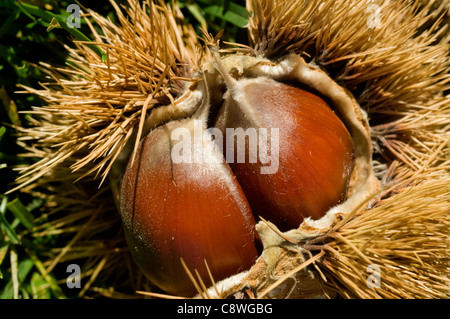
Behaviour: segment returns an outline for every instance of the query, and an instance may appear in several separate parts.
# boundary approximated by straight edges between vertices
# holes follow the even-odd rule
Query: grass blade
[[[11,243],[15,244],[19,244],[20,242],[19,238],[15,231],[13,227],[9,224],[4,215],[6,210],[7,202],[7,197],[3,197],[2,201],[0,205],[0,228],[5,232],[8,239]]]
[[[33,267],[34,265],[32,260],[28,259],[24,259],[19,262],[17,268],[16,267],[17,273],[17,285],[20,286],[20,284],[24,281],[26,277]],[[0,299],[12,299],[14,296],[14,289],[15,284],[13,283],[13,279],[11,278],[5,286],[3,290],[0,294]]]
[[[7,243],[0,248],[0,266],[2,265],[3,261],[5,258],[9,248],[9,246]],[[3,275],[0,267],[0,279],[3,279]]]
[[[0,129],[0,141],[1,141],[6,131],[6,127],[5,126],[1,126]]]
[[[33,219],[34,221],[34,219],[32,215],[28,210],[22,203],[18,198],[17,198],[7,204],[7,206],[8,210],[12,212],[20,221],[27,229],[31,229],[34,225]]]
[[[232,3],[230,3],[227,7],[219,5],[212,5],[205,8],[204,11],[205,13],[210,14],[235,25],[241,28],[245,27],[248,23],[248,16],[247,12],[245,8],[239,5]]]
[[[66,21],[66,17],[59,16],[35,6],[25,3],[17,3],[20,9],[28,15],[29,15],[43,19],[46,23],[51,24],[55,20],[59,23],[60,27],[69,32],[76,40],[80,41],[91,42],[91,39],[84,34],[76,28],[70,28]],[[87,44],[87,46],[93,50],[98,56],[102,58],[102,61],[106,61],[106,54],[97,46],[93,44]]]
[[[202,28],[206,30],[207,28],[207,24],[206,20],[203,15],[203,13],[201,9],[198,4],[194,3],[190,3],[192,4],[186,4],[186,6],[189,11],[200,24]]]

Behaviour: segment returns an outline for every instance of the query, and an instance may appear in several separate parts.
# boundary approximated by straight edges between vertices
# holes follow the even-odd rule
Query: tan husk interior
[[[265,250],[251,271],[203,292],[200,284],[200,297],[272,298],[327,297],[360,298],[447,298],[450,294],[449,248],[450,202],[450,127],[449,24],[444,21],[446,1],[417,2],[381,0],[373,2],[380,10],[380,26],[369,25],[368,1],[347,1],[247,0],[247,7],[252,13],[248,29],[251,47],[238,46],[233,52],[244,52],[230,58],[245,64],[233,66],[246,77],[266,76],[283,81],[294,79],[308,84],[324,95],[334,92],[335,107],[340,108],[339,96],[348,98],[354,114],[344,121],[350,129],[357,127],[348,123],[357,118],[370,135],[370,142],[363,147],[371,149],[370,170],[362,165],[369,183],[362,185],[355,178],[353,197],[361,189],[368,190],[357,201],[328,213],[324,224],[307,221],[302,229],[280,234],[269,222],[258,223],[258,229],[275,246]],[[195,91],[202,67],[215,72],[209,50],[200,47],[192,26],[186,25],[179,8],[149,1],[139,5],[130,0],[125,10],[112,2],[120,21],[118,26],[94,12],[86,12],[87,17],[101,29],[100,33],[92,26],[95,42],[109,57],[105,62],[84,43],[76,42],[73,48],[67,48],[72,64],[60,67],[41,65],[51,80],[40,88],[24,88],[26,92],[39,95],[48,105],[33,109],[29,128],[18,127],[19,143],[27,152],[23,155],[37,157],[41,161],[30,167],[24,167],[14,191],[29,193],[46,201],[30,233],[34,236],[57,235],[63,246],[51,247],[40,256],[47,273],[68,262],[78,262],[81,266],[86,283],[78,297],[106,296],[115,298],[155,296],[153,288],[137,270],[128,253],[110,186],[106,182],[115,160],[124,155],[128,159],[140,137],[151,127],[174,116],[186,116],[191,110],[179,100],[196,99]],[[334,84],[322,86],[325,82],[316,78],[330,78]],[[375,183],[381,187],[373,194]],[[213,84],[221,80],[211,76]],[[350,106],[342,114],[352,113]]]

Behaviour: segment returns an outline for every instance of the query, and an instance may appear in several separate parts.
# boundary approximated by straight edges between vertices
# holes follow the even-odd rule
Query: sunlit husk
[[[368,8],[372,1],[342,1],[248,0],[247,7],[252,13],[249,26],[251,51],[245,54],[277,63],[293,56],[302,56],[310,68],[322,69],[338,86],[348,91],[367,116],[372,147],[371,172],[377,177],[380,188],[315,235],[298,237],[296,232],[281,233],[268,222],[259,222],[260,230],[269,233],[277,244],[262,254],[275,256],[275,262],[269,264],[261,257],[251,270],[200,295],[204,297],[271,298],[448,298],[450,283],[449,258],[450,168],[449,25],[441,18],[446,2],[375,1],[380,14],[379,26]],[[113,162],[127,146],[129,157],[137,140],[148,129],[173,117],[187,116],[191,110],[181,108],[181,97],[186,95],[195,100],[197,73],[210,59],[208,52],[202,53],[196,49],[197,41],[192,27],[183,24],[179,9],[149,2],[140,7],[130,0],[127,20],[116,6],[121,25],[117,26],[93,12],[88,13],[105,34],[101,35],[92,28],[98,44],[109,58],[105,63],[83,43],[76,43],[76,49],[68,48],[74,66],[56,67],[43,65],[51,79],[41,90],[26,88],[27,92],[40,95],[49,106],[35,108],[31,128],[18,128],[23,146],[29,151],[27,155],[42,158],[37,164],[24,169],[16,188],[47,199],[45,214],[50,214],[50,221],[36,225],[36,235],[48,226],[67,240],[67,246],[48,252],[46,265],[50,271],[67,260],[83,260],[88,285],[80,295],[122,297],[135,291],[152,291],[146,280],[138,273],[127,252],[114,202],[108,184],[104,182],[95,197],[90,190],[107,177]],[[380,287],[369,283],[374,265],[380,268]],[[160,107],[161,116],[151,115],[150,109]],[[129,280],[120,283],[115,280],[117,274]],[[111,289],[98,288],[106,283]],[[96,174],[102,178],[94,180]]]
[[[91,17],[101,29],[101,34],[92,27],[96,45],[105,53],[107,61],[103,62],[101,57],[92,51],[86,43],[75,42],[75,48],[67,48],[69,56],[68,65],[59,67],[42,64],[42,68],[48,75],[49,83],[42,83],[43,89],[24,88],[27,93],[34,93],[41,97],[48,105],[44,107],[37,107],[31,112],[35,117],[32,129],[18,128],[24,135],[23,140],[34,140],[38,148],[47,150],[40,154],[41,160],[31,167],[24,168],[18,183],[22,186],[34,181],[69,158],[77,158],[71,167],[74,172],[91,163],[97,163],[86,173],[99,175],[105,179],[113,163],[127,143],[142,135],[147,112],[157,105],[169,104],[178,97],[184,94],[187,86],[196,80],[193,76],[195,65],[202,56],[196,53],[197,38],[191,26],[185,25],[179,9],[171,9],[163,5],[157,5],[150,1],[139,7],[131,0],[125,13],[112,1],[120,22],[119,26],[89,10],[85,17]],[[128,21],[124,14],[133,18],[133,22]]]

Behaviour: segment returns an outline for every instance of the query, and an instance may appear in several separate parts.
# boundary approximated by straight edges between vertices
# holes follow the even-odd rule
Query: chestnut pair
[[[186,119],[174,120],[157,127],[141,140],[134,161],[128,164],[122,181],[120,193],[120,208],[128,244],[133,257],[146,276],[157,286],[169,293],[184,296],[193,296],[195,290],[183,267],[181,258],[189,269],[196,270],[206,284],[211,284],[210,275],[216,280],[220,280],[250,268],[258,257],[258,242],[255,223],[259,216],[274,223],[281,230],[296,229],[305,218],[319,219],[331,208],[345,199],[354,161],[354,150],[352,138],[344,124],[322,98],[304,89],[263,77],[236,79],[230,76],[218,60],[217,65],[227,88],[223,98],[223,102],[212,122],[207,80],[199,84],[199,89],[203,91],[203,100],[194,115]],[[171,156],[171,132],[180,127],[186,128],[193,133],[195,119],[207,124],[209,118],[211,125],[225,132],[226,128],[258,128],[279,129],[279,147],[278,170],[272,174],[261,174],[262,162],[227,163],[223,154],[212,152],[207,153],[217,157],[215,161],[204,161],[196,163],[173,163]],[[206,150],[212,149],[213,138],[204,139],[201,146]],[[224,152],[231,145],[224,145]]]

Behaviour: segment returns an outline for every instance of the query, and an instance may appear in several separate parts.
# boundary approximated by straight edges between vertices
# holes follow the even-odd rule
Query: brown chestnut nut
[[[266,128],[269,135],[274,132],[278,134],[277,139],[266,138],[272,145],[265,146],[267,150],[275,149],[279,154],[271,154],[270,158],[278,163],[263,163],[260,158],[252,163],[250,156],[249,144],[246,145],[246,161],[236,162],[236,153],[240,147],[236,143],[238,139],[226,141],[225,152],[234,152],[234,159],[227,160],[245,193],[254,214],[261,216],[277,225],[281,231],[298,227],[305,217],[319,219],[333,206],[338,204],[345,199],[354,159],[353,141],[345,126],[322,98],[305,90],[267,78],[245,79],[237,81],[225,74],[228,90],[225,96],[225,102],[214,125],[221,130],[232,127],[242,127],[244,134],[251,128]],[[261,169],[269,165],[274,166],[273,172],[264,173]]]
[[[258,255],[255,245],[256,234],[255,223],[250,207],[241,188],[219,150],[215,151],[215,145],[205,127],[204,116],[194,116],[193,118],[170,122],[154,129],[140,142],[134,162],[129,162],[122,181],[120,195],[120,209],[128,245],[137,264],[150,281],[168,293],[184,296],[193,296],[196,291],[181,263],[181,257],[191,271],[197,270],[205,284],[211,285],[205,262],[206,261],[215,280],[220,280],[250,268]],[[184,144],[184,149],[178,148],[174,137],[181,135],[186,132],[191,143]],[[197,140],[193,139],[199,127],[204,138]],[[192,161],[183,161],[178,159],[188,156],[192,155]],[[200,150],[202,154],[199,160],[194,160]]]

